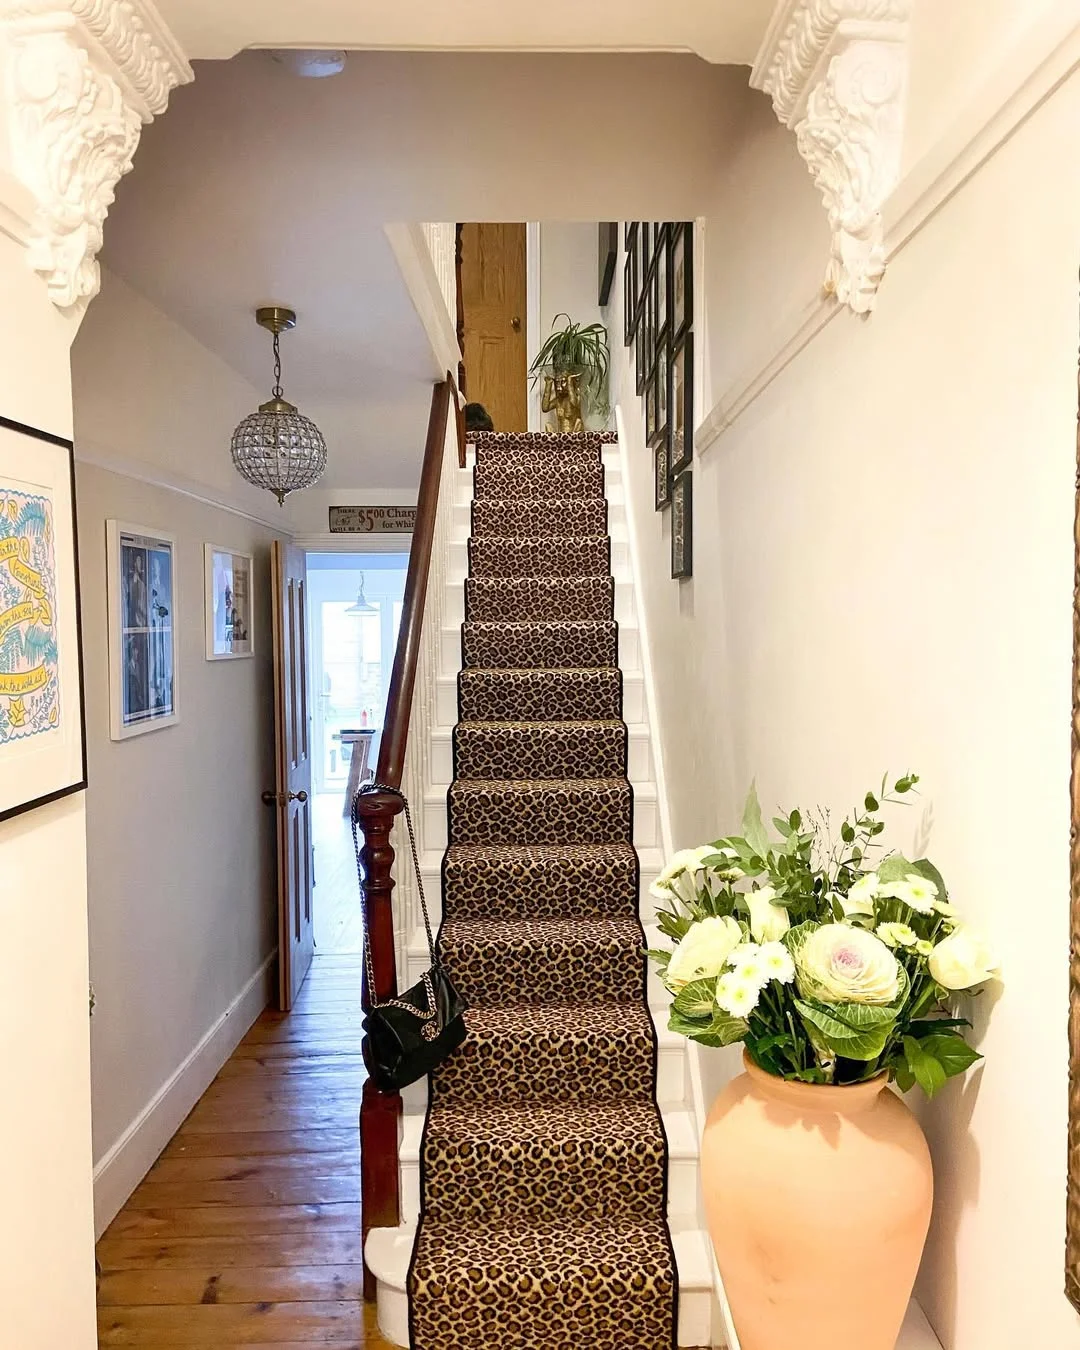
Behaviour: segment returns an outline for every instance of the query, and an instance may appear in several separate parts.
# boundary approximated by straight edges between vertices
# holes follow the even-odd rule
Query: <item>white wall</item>
[[[78,794],[0,824],[0,920],[8,954],[0,992],[0,1055],[3,1061],[5,1110],[0,1114],[0,1301],[5,1309],[4,1340],[20,1350],[89,1350],[96,1345],[92,1209],[84,798]],[[0,283],[5,321],[0,327],[0,414],[57,434],[71,435],[71,407],[68,349],[78,323],[57,313],[43,285],[28,269],[22,246],[0,233]]]
[[[765,803],[847,806],[886,769],[924,775],[923,811],[900,815],[889,838],[904,849],[921,826],[958,903],[1003,949],[1005,993],[980,998],[972,1010],[985,1063],[924,1112],[938,1174],[935,1218],[918,1292],[946,1350],[1002,1350],[1032,1341],[1059,1350],[1080,1347],[1080,1322],[1062,1294],[1067,1099],[1069,762],[1080,181],[1071,170],[1080,123],[1080,77],[1074,76],[1019,129],[893,261],[871,321],[837,316],[695,464],[695,579],[681,585],[669,580],[669,520],[655,512],[636,399],[623,397],[642,471],[628,485],[642,559],[675,845],[692,844],[736,825],[742,794],[753,775]],[[805,169],[764,106],[748,113],[746,146],[718,182],[707,229],[712,393],[719,398],[783,312],[814,297],[827,245]],[[932,46],[929,10],[922,8],[919,47]],[[714,1088],[728,1067],[705,1051]]]
[[[270,528],[210,501],[243,498],[245,491],[228,458],[228,431],[257,396],[241,378],[109,274],[72,351],[76,452],[98,460],[78,462],[89,781],[87,796],[90,962],[97,1003],[91,1026],[95,1192],[98,1231],[106,1225],[268,998],[276,938],[275,817],[259,797],[274,781],[269,570]],[[177,537],[179,724],[118,743],[110,739],[104,521],[111,518],[169,531]],[[254,656],[248,660],[209,662],[205,659],[203,546],[207,541],[254,554]],[[195,486],[200,495],[163,486],[175,467]],[[126,469],[121,474],[99,466],[115,461]]]

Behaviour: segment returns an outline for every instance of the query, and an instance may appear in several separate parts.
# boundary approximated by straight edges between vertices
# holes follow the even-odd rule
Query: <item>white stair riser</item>
[[[459,628],[465,617],[465,604],[463,583],[461,579],[455,581],[451,579],[446,585],[443,608],[443,621],[445,625]],[[615,591],[614,618],[621,624],[633,624],[636,619],[636,612],[633,587],[629,580],[616,580]]]
[[[622,718],[629,724],[642,723],[646,721],[643,677],[639,673],[624,672]],[[436,715],[437,725],[444,728],[453,728],[458,722],[457,679],[449,676],[439,676],[436,688]]]
[[[618,630],[618,662],[624,673],[640,673],[642,669],[639,630],[634,624],[623,624]],[[444,627],[440,634],[440,673],[445,676],[455,676],[461,668],[461,627]]]
[[[659,819],[656,798],[638,798],[634,800],[633,819],[633,843],[640,848],[654,848],[660,844]],[[444,795],[434,799],[426,799],[424,805],[423,840],[426,849],[444,850],[448,843],[447,809]]]

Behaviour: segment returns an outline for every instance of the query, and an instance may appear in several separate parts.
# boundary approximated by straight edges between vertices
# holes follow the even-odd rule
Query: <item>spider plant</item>
[[[538,352],[530,368],[533,386],[546,370],[580,372],[583,398],[595,410],[603,413],[606,409],[606,386],[609,364],[609,347],[605,326],[599,322],[583,325],[572,322],[568,314],[560,313],[553,320],[551,333]],[[557,327],[561,319],[565,321],[565,327]]]

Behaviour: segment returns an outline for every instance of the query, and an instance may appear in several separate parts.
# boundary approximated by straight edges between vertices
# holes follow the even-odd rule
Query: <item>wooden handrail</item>
[[[376,782],[399,790],[404,770],[434,539],[447,428],[452,401],[458,428],[458,454],[462,453],[463,426],[453,376],[448,372],[444,380],[434,385],[400,622],[376,774]],[[374,1002],[391,998],[398,992],[393,911],[395,849],[389,841],[395,818],[403,810],[400,798],[387,792],[371,792],[357,798],[353,808],[364,838],[361,859],[365,880],[366,916],[374,989],[368,987],[366,969],[362,983],[362,1005],[366,1012]],[[371,1227],[396,1227],[400,1220],[398,1128],[402,1107],[399,1093],[380,1093],[370,1077],[364,1083],[360,1115],[362,1228],[364,1242]],[[377,1285],[364,1260],[364,1291],[366,1299],[374,1299]],[[369,1051],[366,1036],[362,1045],[366,1063]]]

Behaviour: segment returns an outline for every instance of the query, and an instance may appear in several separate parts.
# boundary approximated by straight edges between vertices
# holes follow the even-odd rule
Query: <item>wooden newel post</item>
[[[397,993],[394,923],[392,902],[394,850],[389,839],[394,820],[402,809],[401,800],[387,793],[375,792],[358,797],[356,804],[357,821],[365,840],[360,854],[365,878],[366,914],[372,959],[374,989],[370,988],[366,968],[363,977],[362,1002],[365,1012],[374,1000],[386,999]],[[362,1235],[364,1243],[372,1227],[396,1227],[400,1221],[399,1168],[399,1122],[403,1106],[399,1093],[380,1093],[370,1077],[364,1083],[360,1116],[361,1198]],[[364,1295],[369,1301],[376,1296],[376,1282],[364,1259]],[[368,1042],[365,1036],[362,1050],[370,1071]]]

